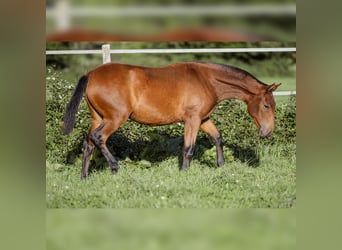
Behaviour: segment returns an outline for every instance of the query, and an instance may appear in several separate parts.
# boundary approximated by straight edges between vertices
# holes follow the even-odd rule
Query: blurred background
[[[267,40],[294,41],[296,37],[296,8],[294,0],[255,0],[233,1],[212,0],[192,1],[186,0],[166,1],[154,0],[144,1],[144,5],[139,0],[131,0],[127,1],[119,0],[112,1],[106,0],[47,0],[46,11],[46,29],[48,41],[139,41],[263,41]]]
[[[116,42],[108,43],[111,50],[159,50],[168,49],[168,52],[153,54],[136,53],[122,54],[111,54],[111,61],[116,62],[155,67],[162,66],[178,62],[194,61],[211,62],[226,64],[241,68],[251,73],[261,80],[268,84],[275,82],[283,82],[281,89],[292,90],[296,90],[296,51],[284,52],[245,52],[229,53],[225,52],[207,53],[172,53],[172,50],[193,49],[211,49],[240,48],[244,49],[263,48],[296,48],[296,42],[281,41],[283,42],[271,41],[273,42],[236,42],[232,43],[226,42]],[[51,54],[46,56],[46,65],[62,73],[65,80],[76,83],[80,76],[88,72],[102,63],[102,54],[82,54],[82,51],[93,51],[102,49],[103,42],[48,42],[46,46],[46,51],[65,51],[64,54],[55,55]],[[68,51],[78,52],[81,54],[67,54]]]
[[[217,209],[211,210],[203,209],[119,209],[81,210],[49,209],[47,213],[47,250],[62,250],[66,249],[81,250],[95,249],[104,250],[109,249],[131,250],[135,249],[144,250],[187,250],[191,249],[202,250],[214,249],[219,250],[233,249],[238,250],[256,249],[269,250],[289,250],[296,249],[296,223],[295,210],[286,210],[264,209],[255,210],[249,209]]]

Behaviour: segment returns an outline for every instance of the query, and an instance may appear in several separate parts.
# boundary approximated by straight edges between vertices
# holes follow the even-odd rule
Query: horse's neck
[[[259,93],[262,89],[262,85],[252,78],[248,76],[244,78],[239,78],[234,76],[234,74],[229,75],[225,72],[215,72],[212,83],[219,102],[226,99],[238,99],[247,102],[254,95]]]

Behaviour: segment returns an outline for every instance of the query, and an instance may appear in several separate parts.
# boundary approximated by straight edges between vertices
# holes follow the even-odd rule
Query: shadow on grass
[[[152,139],[139,139],[131,142],[127,137],[120,133],[116,133],[111,136],[107,142],[107,145],[114,157],[120,161],[128,158],[134,162],[138,162],[143,160],[152,163],[159,163],[171,157],[178,157],[179,168],[181,166],[183,159],[182,153],[183,143],[183,136],[172,136],[163,133],[159,135],[157,132],[153,134]],[[224,150],[231,150],[234,159],[246,164],[250,167],[257,168],[260,163],[259,157],[254,148],[244,148],[236,145],[225,143]],[[205,152],[214,146],[213,142],[205,135],[199,135],[196,142],[195,153],[193,159],[198,160],[209,167],[216,167],[216,155],[208,160],[203,160],[202,157]],[[90,173],[93,171],[99,171],[107,169],[108,165],[100,150],[95,149],[90,166]],[[83,146],[83,142],[68,153],[68,162],[77,155],[81,156],[80,150]]]
[[[245,148],[235,145],[229,144],[225,146],[228,147],[233,153],[233,155],[235,159],[239,159],[241,162],[245,163],[250,167],[256,168],[257,167],[260,165],[260,159],[256,152],[256,149],[254,148]]]

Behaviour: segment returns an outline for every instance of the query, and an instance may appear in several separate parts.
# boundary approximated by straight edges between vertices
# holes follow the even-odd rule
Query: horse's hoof
[[[224,161],[218,161],[217,164],[218,167],[222,167],[225,163]]]
[[[118,168],[112,168],[111,171],[113,175],[117,174],[118,170]]]
[[[181,166],[180,169],[180,171],[184,171],[189,169],[189,166]]]

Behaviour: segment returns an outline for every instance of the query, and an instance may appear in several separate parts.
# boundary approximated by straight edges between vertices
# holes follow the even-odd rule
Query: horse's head
[[[259,130],[259,134],[261,138],[270,137],[274,129],[274,123],[275,103],[274,98],[272,92],[276,90],[281,84],[281,83],[275,84],[265,86],[264,90],[262,90],[260,94],[255,95],[249,100],[247,104],[248,106],[248,110],[249,114],[253,117],[255,123]]]

